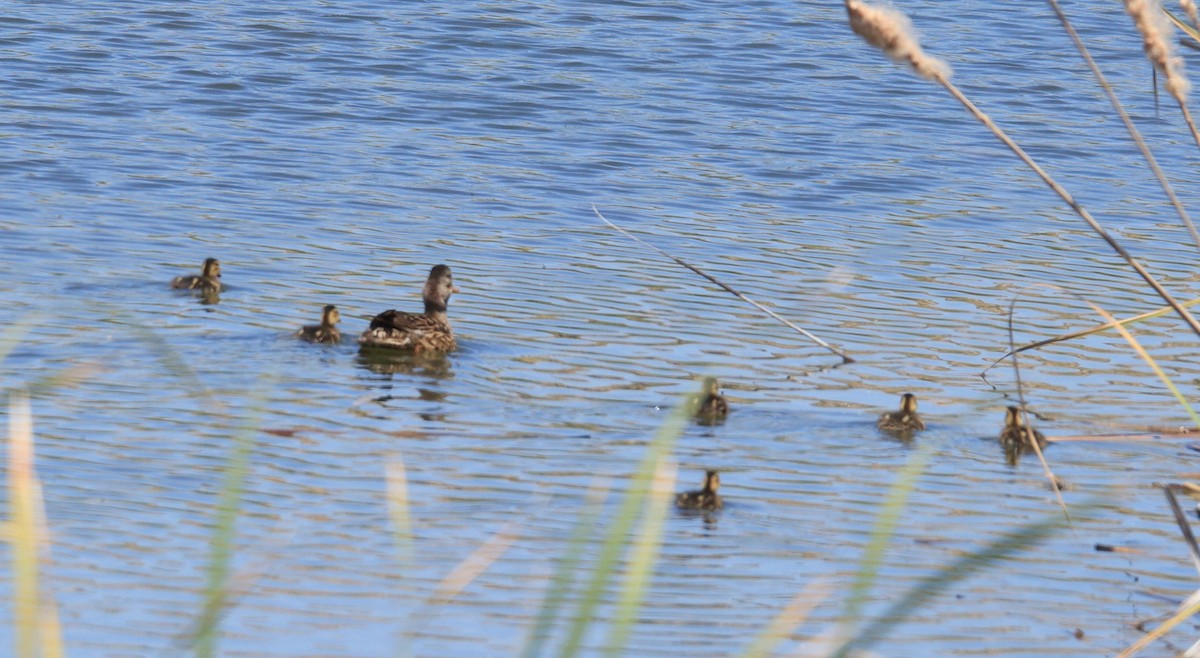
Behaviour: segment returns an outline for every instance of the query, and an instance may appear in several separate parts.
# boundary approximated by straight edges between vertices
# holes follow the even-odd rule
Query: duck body
[[[714,421],[724,419],[730,410],[727,401],[720,391],[718,381],[713,377],[705,377],[703,391],[699,397],[698,407],[695,415],[697,419],[704,421]]]
[[[1039,449],[1044,449],[1047,444],[1047,440],[1041,432],[1024,424],[1021,419],[1020,409],[1015,406],[1008,406],[1006,412],[1005,425],[999,436],[999,441],[1009,463],[1015,465],[1021,454],[1034,449],[1029,437],[1031,433]]]
[[[220,264],[216,258],[207,258],[202,265],[202,270],[200,275],[177,276],[172,280],[170,285],[172,289],[193,290],[198,290],[204,293],[219,293],[221,289],[220,276],[221,278]]]
[[[904,393],[901,398],[901,403],[898,411],[882,413],[877,422],[877,427],[881,430],[899,433],[909,433],[922,430],[927,427],[917,411],[917,401],[915,395],[908,393]]]
[[[323,308],[321,323],[317,325],[308,325],[301,328],[296,335],[303,340],[314,343],[335,344],[341,342],[341,335],[336,325],[340,320],[340,313],[335,305],[328,305]]]
[[[705,476],[704,485],[702,489],[677,494],[675,502],[678,508],[688,510],[714,510],[723,508],[723,501],[718,493],[719,483],[719,472],[712,470],[707,470]]]
[[[449,297],[460,290],[453,285],[452,273],[447,265],[436,265],[431,271],[423,290],[425,313],[412,313],[389,310],[375,316],[366,331],[357,340],[363,348],[384,348],[417,352],[447,352],[456,349],[456,341],[446,313]]]

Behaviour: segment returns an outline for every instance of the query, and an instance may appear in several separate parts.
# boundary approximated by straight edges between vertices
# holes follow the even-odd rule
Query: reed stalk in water
[[[1165,174],[1150,151],[1148,146],[1122,105],[1105,77],[1056,0],[1047,0],[1065,30],[1105,93],[1148,165],[1199,249],[1200,247],[1200,235],[1171,186]],[[1191,11],[1195,11],[1194,1],[1188,0],[1192,7]]]
[[[851,27],[870,44],[877,47],[894,60],[908,63],[918,74],[941,85],[1031,169],[1119,255],[1123,258],[1188,325],[1200,337],[1200,322],[1167,291],[1115,238],[1111,236],[1083,206],[1038,164],[989,117],[984,113],[949,80],[949,67],[936,58],[925,54],[911,31],[909,20],[897,11],[873,7],[859,0],[845,0]]]
[[[818,337],[784,318],[709,274],[653,245],[646,242],[612,223],[600,213],[594,204],[592,208],[599,219],[609,226],[638,243],[655,251],[703,277],[746,302],[833,353],[842,358],[844,363],[853,363],[854,359],[842,351],[832,346]]]

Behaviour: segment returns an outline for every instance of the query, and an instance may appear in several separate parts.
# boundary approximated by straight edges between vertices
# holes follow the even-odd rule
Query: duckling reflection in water
[[[360,337],[358,342],[365,348],[379,347],[417,352],[447,352],[456,349],[456,343],[447,314],[448,301],[453,293],[460,292],[454,285],[450,268],[444,264],[433,267],[424,286],[422,295],[425,309],[423,313],[412,313],[390,310],[381,313],[373,318],[369,327]]]
[[[320,324],[303,326],[296,335],[306,341],[316,343],[336,344],[341,342],[341,335],[336,325],[340,320],[340,314],[335,305],[326,305],[323,309]]]
[[[699,401],[695,416],[700,422],[711,424],[721,421],[727,416],[729,409],[727,400],[720,392],[718,381],[715,377],[705,377],[702,391],[698,397]]]
[[[883,413],[878,419],[877,426],[880,430],[897,433],[910,433],[923,430],[927,427],[917,411],[917,398],[911,393],[904,393],[901,398],[899,411]]]
[[[221,273],[220,264],[216,258],[207,258],[203,263],[200,275],[177,276],[171,282],[170,287],[174,289],[191,290],[199,290],[203,295],[214,296],[220,292],[222,287],[220,281]]]
[[[718,491],[720,480],[718,471],[712,470],[706,470],[703,488],[699,490],[680,493],[676,496],[676,506],[681,509],[692,510],[714,510],[723,508],[723,503]]]
[[[1044,435],[1039,431],[1030,427],[1022,422],[1020,409],[1016,406],[1008,406],[1006,411],[1005,424],[999,436],[999,440],[1007,461],[1011,465],[1016,465],[1021,455],[1025,452],[1034,450],[1030,439],[1030,433],[1040,449],[1045,449],[1047,441]]]

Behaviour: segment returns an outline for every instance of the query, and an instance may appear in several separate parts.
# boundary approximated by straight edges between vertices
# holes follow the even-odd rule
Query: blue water
[[[1098,323],[1082,295],[1125,317],[1160,305],[1130,269],[941,89],[888,62],[849,31],[839,2],[678,2],[578,3],[9,3],[0,8],[0,300],[10,321],[29,324],[3,363],[4,387],[34,386],[35,432],[52,542],[49,575],[72,656],[137,656],[181,652],[198,615],[223,469],[240,426],[258,426],[238,531],[234,604],[222,620],[223,656],[510,656],[520,649],[591,485],[609,479],[609,511],[669,408],[705,374],[720,377],[735,409],[725,425],[689,428],[677,445],[681,489],[698,485],[703,467],[722,469],[728,508],[712,521],[672,514],[664,528],[662,555],[628,655],[736,655],[806,584],[822,579],[833,591],[784,646],[791,651],[837,620],[881,501],[912,448],[876,433],[873,417],[913,390],[932,427],[916,440],[936,450],[906,509],[866,611],[876,615],[922,577],[1011,528],[1058,510],[1036,462],[1005,467],[994,437],[1016,390],[1008,366],[977,376],[1008,348],[1007,309],[1016,295],[1018,343]],[[1195,588],[1184,548],[1155,484],[1200,472],[1185,440],[1064,443],[1047,451],[1072,506],[1101,495],[1101,509],[1040,545],[949,589],[895,629],[880,651],[888,655],[1112,655],[1141,636],[1131,625],[1167,611]],[[1194,246],[1045,5],[904,2],[930,51],[947,59],[961,88],[1048,168],[1181,298],[1195,297]],[[1049,436],[1141,431],[1146,426],[1186,424],[1186,415],[1120,338],[1106,333],[1029,353],[1020,362],[1029,403]],[[418,310],[421,281],[434,263],[451,264],[460,289],[449,308],[461,349],[443,361],[370,368],[354,348],[304,345],[289,334],[337,303],[350,338],[386,308]],[[1140,43],[1118,5],[1066,7],[1187,204],[1195,206],[1197,150],[1167,96],[1156,103]],[[601,224],[591,208],[710,273],[855,356],[846,364],[708,282]],[[1177,320],[1141,324],[1140,336],[1187,395],[1196,391],[1195,339]],[[398,558],[386,505],[383,464],[401,458],[407,467],[415,540],[412,564]],[[515,533],[513,544],[449,603],[430,603],[439,581],[499,532]],[[221,258],[227,290],[214,305],[166,287],[210,256]],[[1138,547],[1141,555],[1093,553],[1095,541]],[[608,606],[587,649],[605,644]]]

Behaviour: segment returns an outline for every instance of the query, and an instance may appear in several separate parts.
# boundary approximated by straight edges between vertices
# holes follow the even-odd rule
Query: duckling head
[[[720,481],[719,472],[715,470],[706,470],[703,491],[707,493],[716,493],[720,485]]]
[[[709,396],[718,396],[720,392],[718,380],[714,377],[709,376],[704,379],[703,386],[704,393]]]
[[[907,414],[915,414],[917,411],[917,400],[915,395],[911,393],[903,393],[901,400],[900,411],[901,411]]]
[[[1015,406],[1008,406],[1006,410],[1005,424],[1005,428],[1020,428],[1022,424],[1021,422],[1020,411],[1019,407]]]
[[[330,326],[336,325],[340,320],[340,313],[335,305],[326,305],[323,309],[321,321],[323,325]]]
[[[218,260],[214,258],[207,258],[204,262],[202,268],[202,276],[212,278],[220,278],[221,276],[220,265]]]

